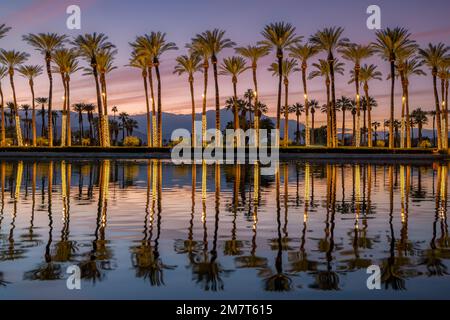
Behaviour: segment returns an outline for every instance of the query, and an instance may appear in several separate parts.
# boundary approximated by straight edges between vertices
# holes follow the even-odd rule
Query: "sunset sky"
[[[209,29],[218,28],[226,30],[226,35],[239,45],[253,44],[262,39],[261,32],[265,24],[277,21],[291,22],[297,29],[297,33],[307,38],[316,31],[326,26],[341,26],[345,28],[345,34],[352,42],[367,43],[374,40],[374,31],[366,28],[366,8],[372,4],[378,4],[382,11],[382,27],[402,26],[408,28],[420,45],[440,41],[450,44],[450,22],[448,18],[450,4],[449,0],[411,0],[407,1],[325,0],[306,1],[294,0],[263,1],[253,0],[166,0],[162,1],[134,0],[19,0],[11,1],[1,0],[0,23],[4,23],[13,28],[6,37],[0,40],[0,48],[26,51],[32,55],[28,63],[43,64],[43,57],[22,41],[22,35],[32,32],[53,32],[64,33],[72,37],[81,33],[100,32],[106,33],[119,50],[116,62],[117,69],[108,76],[109,106],[117,105],[119,110],[134,114],[143,112],[146,107],[140,71],[125,66],[128,62],[131,50],[129,44],[136,36],[153,31],[166,32],[168,40],[176,43],[180,50],[162,56],[163,112],[189,113],[191,107],[186,77],[173,75],[174,57],[186,53],[185,44],[198,33]],[[276,80],[266,69],[274,60],[276,55],[272,54],[260,62],[258,75],[260,86],[260,99],[267,104],[272,115],[275,110]],[[411,79],[411,110],[418,107],[431,111],[433,105],[431,76]],[[95,102],[95,90],[92,79],[79,72],[72,80],[72,102]],[[388,80],[371,84],[371,93],[380,103],[374,114],[375,121],[387,118],[389,90]],[[72,4],[80,5],[82,12],[82,30],[68,30],[66,26],[66,8]],[[344,77],[337,76],[337,96],[346,95],[354,97],[354,86],[348,85],[349,63]],[[321,104],[325,102],[324,82],[321,78],[310,82],[310,97],[318,100]],[[302,100],[300,73],[295,73],[290,80],[291,104]],[[16,75],[19,103],[31,103],[27,80]],[[232,94],[231,78],[220,76],[220,91],[222,102]],[[44,75],[36,79],[36,96],[46,96],[48,92],[48,78]],[[249,72],[239,79],[238,88],[240,94],[253,86]],[[62,87],[59,76],[55,76],[55,92],[56,110],[61,108]],[[385,78],[389,64],[376,57],[366,62],[378,64]],[[208,109],[213,109],[213,82],[210,81],[208,91]],[[11,96],[9,82],[4,79],[2,84],[7,102]],[[397,114],[400,114],[401,87],[397,84]],[[201,99],[201,80],[195,84],[197,100]],[[220,59],[235,54],[231,48],[220,55]],[[323,115],[318,115],[319,122],[324,120]]]

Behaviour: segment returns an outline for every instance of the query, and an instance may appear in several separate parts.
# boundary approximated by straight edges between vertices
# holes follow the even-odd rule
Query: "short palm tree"
[[[222,63],[220,67],[220,75],[226,75],[232,77],[233,90],[234,100],[234,130],[239,130],[239,118],[237,100],[238,100],[237,93],[237,88],[238,76],[244,72],[249,69],[244,58],[237,56],[232,56],[234,57],[225,58]],[[239,139],[235,142],[238,147],[240,143]]]
[[[175,67],[174,73],[179,75],[186,74],[188,75],[188,80],[190,89],[191,99],[192,112],[191,121],[191,145],[194,149],[196,146],[196,142],[197,138],[195,130],[195,113],[196,115],[195,106],[194,83],[194,74],[202,70],[202,64],[201,57],[195,54],[191,54],[189,55],[183,55],[176,58],[177,65]]]
[[[251,64],[252,72],[254,87],[254,101],[255,109],[254,128],[256,131],[256,147],[260,146],[259,145],[259,124],[260,120],[261,112],[257,107],[259,106],[259,97],[257,77],[257,71],[258,61],[262,58],[268,55],[270,52],[269,48],[266,46],[257,45],[253,46],[250,45],[245,47],[239,47],[235,49],[236,53],[246,58]]]
[[[312,131],[311,140],[311,144],[314,145],[315,143],[315,118],[314,116],[317,109],[319,109],[319,103],[317,100],[311,99],[310,101],[309,99],[309,104],[311,111],[311,120],[312,118],[311,125],[311,133]]]
[[[33,147],[36,147],[37,143],[36,120],[36,109],[35,100],[34,83],[34,79],[40,75],[41,75],[43,70],[42,66],[36,65],[28,65],[24,66],[20,66],[17,70],[22,76],[27,78],[29,83],[30,88],[32,97],[32,143]]]
[[[46,112],[45,110],[45,106],[48,102],[48,98],[44,97],[39,97],[35,99],[35,101],[36,103],[41,105],[41,109],[42,110],[38,111],[38,115],[41,116],[41,137],[44,137],[45,135],[46,128],[45,123],[45,116]]]
[[[395,101],[394,97],[395,91],[395,66],[399,55],[403,51],[416,46],[415,42],[410,39],[411,35],[407,29],[397,27],[393,29],[387,28],[376,32],[376,41],[373,45],[375,49],[383,59],[390,63],[391,89],[390,105],[389,148],[394,148],[394,121]]]
[[[210,54],[211,63],[213,67],[213,71],[215,87],[215,109],[216,113],[215,118],[216,126],[216,130],[219,131],[221,130],[220,125],[220,100],[218,78],[218,60],[217,55],[224,49],[228,48],[232,48],[236,44],[228,38],[225,38],[225,31],[218,29],[214,29],[212,30],[208,30],[200,34],[197,34],[195,38],[202,46],[206,47]]]
[[[13,50],[7,51],[2,49],[0,52],[0,63],[4,64],[8,69],[8,70],[13,98],[15,117],[15,121],[16,137],[18,146],[22,146],[23,144],[22,134],[20,124],[20,119],[18,111],[17,99],[14,81],[14,77],[15,69],[19,67],[28,59],[29,55],[26,53]]]
[[[97,97],[97,107],[99,119],[104,119],[104,112],[101,92],[99,80],[98,59],[99,54],[105,50],[111,50],[116,47],[112,43],[108,41],[108,37],[102,33],[99,34],[95,33],[90,34],[78,35],[72,42],[72,43],[77,49],[80,56],[90,65],[92,74],[94,79]],[[103,121],[100,121],[98,128],[98,137],[100,146],[107,147],[107,138],[110,134],[105,130],[107,129]]]
[[[432,117],[432,137],[433,146],[436,146],[436,111],[434,110],[426,112],[428,113],[426,114],[429,115]]]
[[[319,50],[314,46],[309,44],[301,45],[298,44],[289,48],[290,56],[298,60],[301,66],[302,78],[303,89],[304,97],[305,119],[305,145],[309,147],[311,143],[310,134],[310,127],[309,112],[310,114],[309,106],[307,86],[307,75],[308,61],[313,57],[318,54]]]
[[[78,120],[79,138],[79,144],[82,145],[83,135],[83,112],[85,109],[85,104],[83,103],[77,103],[72,106],[72,110],[78,114]]]
[[[4,101],[4,97],[2,88],[1,83],[2,79],[6,77],[8,74],[8,69],[4,66],[0,66],[0,97],[1,127],[1,146],[5,146],[6,142],[6,127],[5,120]],[[1,26],[0,29],[1,31]]]
[[[277,131],[276,145],[279,145],[279,136],[281,113],[281,104],[282,82],[282,69],[284,54],[284,50],[297,44],[301,41],[302,37],[295,34],[296,28],[289,23],[281,22],[277,22],[266,25],[261,35],[266,39],[258,43],[275,50],[276,54],[278,68],[278,85],[277,100],[276,133]]]
[[[285,88],[285,94],[284,115],[285,119],[284,132],[283,146],[286,147],[288,146],[289,137],[288,132],[289,110],[288,106],[289,106],[288,100],[289,92],[289,79],[290,75],[294,72],[299,71],[297,61],[294,59],[284,59],[283,64],[281,69],[282,71],[283,80]],[[277,63],[273,63],[269,69],[273,74],[277,76],[280,69]]]
[[[376,80],[382,80],[381,77],[382,76],[381,72],[377,71],[377,66],[373,65],[374,64],[368,65],[366,64],[360,68],[359,75],[359,81],[362,83],[366,101],[370,101],[369,88],[369,82]],[[369,127],[368,136],[368,146],[371,147],[373,146],[372,141],[372,131]],[[367,108],[368,118],[368,123],[371,124],[371,107]],[[351,74],[352,80],[350,81],[355,81],[355,70]]]
[[[94,118],[93,113],[96,107],[95,105],[91,103],[86,103],[88,104],[84,104],[84,110],[87,114],[88,115],[89,131],[89,136],[91,145],[94,139]]]
[[[153,147],[152,138],[151,128],[150,109],[147,78],[148,74],[148,57],[144,55],[139,55],[134,51],[130,60],[129,65],[130,66],[141,70],[141,73],[143,81],[144,87],[146,106],[146,114],[147,136],[147,147]],[[115,122],[115,114],[117,111],[117,106],[115,110],[113,107],[114,117]]]
[[[38,34],[30,34],[23,36],[23,40],[33,47],[44,56],[47,74],[49,79],[49,85],[48,108],[48,142],[50,147],[54,146],[53,145],[53,139],[52,120],[51,116],[52,112],[53,84],[53,79],[51,69],[51,63],[53,56],[52,56],[54,51],[62,46],[66,42],[67,36],[65,35],[59,35],[55,33],[40,33]]]
[[[311,65],[316,69],[309,74],[309,79],[313,79],[317,77],[321,77],[325,79],[326,92],[327,96],[327,129],[327,146],[332,148],[333,144],[333,134],[332,125],[333,127],[332,119],[333,119],[332,115],[333,113],[331,101],[331,92],[330,87],[331,85],[330,70],[328,61],[319,58],[319,62]],[[337,59],[335,59],[334,62],[333,67],[335,74],[339,74],[343,75],[344,71],[344,64]]]
[[[330,28],[326,28],[322,30],[317,32],[310,38],[310,42],[317,47],[320,51],[324,51],[327,55],[327,59],[329,67],[330,80],[331,88],[331,119],[332,131],[331,129],[332,137],[332,147],[337,147],[337,134],[336,111],[335,82],[335,72],[334,67],[335,63],[335,59],[334,55],[335,51],[340,49],[348,45],[349,40],[347,38],[343,38],[342,36],[344,29],[340,27],[332,27]]]
[[[29,111],[31,108],[32,107],[28,104],[24,104],[20,106],[20,109],[24,111],[25,113],[25,119],[22,119],[23,123],[24,123],[25,133],[25,141],[29,142],[29,126],[28,128],[29,122]]]
[[[374,138],[375,144],[375,145],[377,144],[378,136],[377,129],[378,131],[378,129],[381,125],[381,123],[377,121],[375,121],[371,124],[373,129],[375,140]]]
[[[345,125],[346,119],[345,114],[346,116],[346,111],[351,111],[353,107],[352,102],[348,97],[343,96],[337,100],[336,103],[336,107],[340,110],[342,111],[342,145],[345,146],[345,135],[346,129]]]
[[[418,109],[413,110],[411,114],[411,117],[414,122],[417,126],[418,130],[418,147],[422,141],[422,132],[423,126],[427,124],[428,122],[427,112],[424,111],[420,108],[416,108]]]
[[[303,112],[305,112],[305,106],[300,103],[296,103],[291,106],[292,112],[293,113],[295,113],[296,117],[296,144],[299,145],[300,145],[300,117]]]
[[[360,147],[361,143],[361,132],[360,128],[361,124],[360,113],[360,94],[359,90],[360,84],[360,77],[361,61],[370,57],[373,55],[374,51],[373,47],[371,45],[367,45],[351,44],[340,50],[343,58],[354,63],[353,76],[355,86],[356,90],[356,112],[357,110],[356,119],[356,147]]]

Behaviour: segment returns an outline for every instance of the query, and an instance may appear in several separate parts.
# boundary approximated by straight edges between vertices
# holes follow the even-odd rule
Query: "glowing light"
[[[404,103],[406,99],[406,97],[404,95],[402,98],[402,102]]]

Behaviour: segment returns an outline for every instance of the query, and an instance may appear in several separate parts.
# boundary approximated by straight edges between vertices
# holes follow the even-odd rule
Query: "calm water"
[[[170,299],[246,298],[251,299],[363,298],[417,298],[450,299],[450,246],[447,217],[448,166],[438,163],[422,166],[406,165],[345,164],[292,162],[280,164],[279,175],[258,178],[258,166],[175,165],[154,161],[1,162],[0,261],[0,299],[17,298],[55,298],[72,299],[89,298]],[[382,290],[368,290],[366,268],[371,265],[381,266]],[[77,265],[81,270],[81,290],[67,290],[67,267]]]

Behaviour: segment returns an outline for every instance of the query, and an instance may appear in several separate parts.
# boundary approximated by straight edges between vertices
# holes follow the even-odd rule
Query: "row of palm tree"
[[[374,64],[362,64],[370,57],[378,55],[390,63],[391,96],[390,107],[389,147],[394,149],[395,82],[400,79],[402,87],[401,132],[400,147],[411,147],[409,100],[409,80],[411,76],[425,76],[422,66],[426,66],[431,70],[434,90],[438,149],[448,148],[448,84],[450,64],[449,47],[441,43],[421,49],[405,28],[387,28],[376,32],[374,42],[366,45],[352,43],[344,35],[344,29],[340,27],[328,27],[315,33],[303,44],[304,37],[296,34],[296,28],[289,23],[278,22],[266,25],[261,34],[264,39],[253,45],[238,47],[231,39],[227,38],[224,30],[214,29],[197,34],[186,46],[188,53],[177,57],[174,73],[187,76],[190,90],[192,109],[192,136],[196,135],[194,126],[195,112],[194,74],[203,71],[202,118],[202,145],[206,146],[206,111],[208,87],[208,71],[211,65],[213,69],[215,96],[215,126],[218,133],[221,127],[220,112],[220,97],[218,79],[219,75],[230,76],[233,89],[234,128],[239,130],[238,108],[238,79],[246,70],[251,70],[254,88],[250,98],[258,107],[259,99],[257,73],[259,60],[274,51],[276,60],[268,68],[278,79],[276,118],[276,128],[279,133],[282,109],[285,117],[283,146],[288,146],[289,96],[290,77],[296,72],[301,72],[302,90],[304,94],[305,126],[305,146],[311,146],[311,117],[314,111],[310,107],[312,100],[308,97],[307,80],[318,77],[324,78],[327,99],[325,107],[327,118],[327,147],[338,147],[337,121],[338,101],[335,88],[336,76],[344,74],[344,64],[337,56],[353,64],[350,83],[355,85],[356,135],[353,139],[353,146],[360,147],[363,142],[361,134],[361,107],[363,99],[370,101],[369,84],[375,80],[382,80],[382,75]],[[53,105],[52,97],[53,83],[52,73],[60,73],[64,91],[61,146],[70,145],[70,117],[68,112],[70,104],[70,76],[80,70],[78,58],[84,59],[88,65],[84,70],[86,75],[92,76],[95,82],[99,123],[98,136],[100,146],[110,146],[106,75],[116,68],[113,63],[117,51],[106,35],[94,33],[77,36],[71,40],[66,36],[53,33],[27,34],[23,39],[44,56],[46,69],[49,80],[48,113],[48,145],[53,146],[52,122],[50,118]],[[162,81],[160,71],[161,56],[166,52],[178,49],[175,43],[167,41],[165,32],[153,32],[136,37],[130,44],[132,51],[129,66],[140,69],[145,91],[147,122],[147,142],[149,147],[162,147]],[[23,65],[30,55],[23,52],[1,50],[0,61],[4,66],[0,71],[0,76],[9,74],[14,106],[18,107],[14,84],[14,70],[28,78],[32,95],[33,119],[35,118],[34,79],[43,72],[43,67]],[[220,63],[219,56],[226,48],[234,48],[237,56],[226,57]],[[310,60],[321,53],[326,57],[312,63],[313,71],[307,74]],[[261,113],[256,109],[253,128],[258,129]],[[17,145],[22,145],[20,126],[16,126]],[[0,39],[11,29],[4,25],[0,25]],[[372,130],[368,130],[367,145],[372,148]],[[372,123],[371,107],[367,111],[367,123]],[[441,79],[441,98],[438,93],[437,78]],[[33,146],[36,139],[36,128],[33,124]],[[154,83],[153,71],[156,77],[156,95]],[[2,140],[4,144],[4,130],[2,128]],[[345,133],[345,117],[342,125]],[[284,104],[281,98],[284,89]],[[215,143],[220,143],[217,135]],[[196,139],[191,139],[194,147]]]

